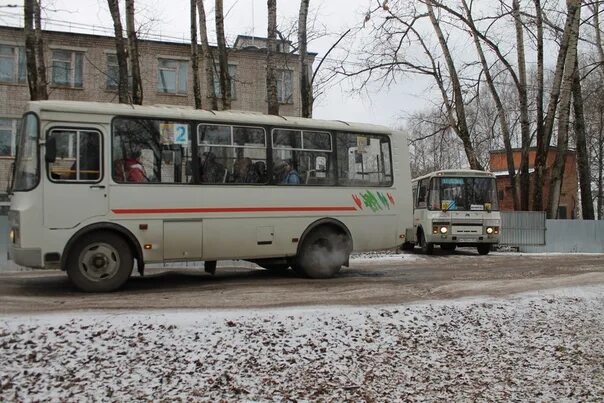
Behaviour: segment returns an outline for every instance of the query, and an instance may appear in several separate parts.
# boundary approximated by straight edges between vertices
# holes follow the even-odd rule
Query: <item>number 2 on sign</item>
[[[186,125],[177,125],[175,129],[174,143],[177,144],[187,144],[188,140],[188,129]]]

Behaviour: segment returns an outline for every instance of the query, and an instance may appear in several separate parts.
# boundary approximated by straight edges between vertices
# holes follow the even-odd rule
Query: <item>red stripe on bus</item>
[[[116,214],[169,214],[192,213],[232,213],[255,212],[313,212],[326,211],[333,212],[356,211],[355,207],[343,206],[311,206],[307,207],[241,207],[209,208],[150,208],[128,209],[112,209],[112,212]]]

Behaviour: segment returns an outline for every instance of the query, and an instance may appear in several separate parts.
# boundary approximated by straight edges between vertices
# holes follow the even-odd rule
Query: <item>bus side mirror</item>
[[[56,161],[57,149],[56,143],[56,139],[55,137],[51,137],[47,140],[45,150],[45,161],[48,163],[53,163]]]

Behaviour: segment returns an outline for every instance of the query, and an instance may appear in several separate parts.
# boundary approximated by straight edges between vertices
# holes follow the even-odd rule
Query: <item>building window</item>
[[[54,50],[52,53],[52,84],[58,86],[64,86],[76,88],[80,88],[83,87],[83,52],[79,52],[66,50]]]
[[[293,103],[293,72],[290,70],[276,70],[277,88],[277,94],[278,102],[282,104],[289,104]]]
[[[18,129],[19,119],[12,119],[0,118],[0,157],[10,157],[15,155],[15,150],[17,130]]]
[[[237,66],[229,63],[228,68],[228,73],[231,79],[230,83],[231,89],[231,98],[236,100],[236,91],[235,84],[237,72]],[[220,77],[219,75],[220,69],[219,65],[215,65],[213,72],[214,93],[215,93],[217,97],[221,97],[222,93],[220,85]]]
[[[119,68],[117,60],[117,54],[107,54],[107,72],[106,89],[111,90],[117,90],[119,83]]]
[[[110,54],[107,54],[106,75],[106,90],[117,91],[119,88],[119,67],[116,54]],[[132,87],[132,75],[128,73],[128,83],[129,91]],[[127,70],[130,72],[130,69]]]
[[[159,59],[158,80],[157,88],[159,92],[174,94],[187,94],[187,68],[188,62],[184,61],[165,59]]]
[[[0,82],[19,83],[24,83],[26,79],[26,67],[25,52],[23,47],[12,46],[8,45],[0,45]]]

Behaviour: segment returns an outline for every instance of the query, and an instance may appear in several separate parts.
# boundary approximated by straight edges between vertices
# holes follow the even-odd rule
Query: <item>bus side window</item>
[[[101,178],[100,163],[100,133],[92,130],[66,129],[53,129],[49,134],[49,139],[54,139],[56,146],[56,157],[54,161],[48,163],[48,170],[51,180],[65,182],[76,182],[80,181],[85,182],[97,181]]]
[[[419,183],[419,186],[417,200],[417,207],[420,208],[426,208],[427,204],[427,202],[428,186],[429,182],[426,178]]]

